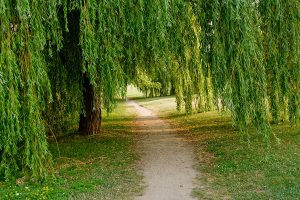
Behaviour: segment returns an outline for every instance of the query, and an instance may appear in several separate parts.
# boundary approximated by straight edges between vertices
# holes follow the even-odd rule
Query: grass
[[[233,126],[228,114],[219,115],[215,112],[211,112],[188,115],[176,112],[176,106],[174,97],[153,98],[136,98],[141,105],[156,112],[164,119],[170,122],[174,127],[178,127],[178,132],[195,146],[195,153],[198,163],[195,167],[200,171],[197,181],[197,185],[192,194],[199,199],[300,199],[300,128],[296,126],[292,127],[286,124],[272,126],[272,130],[280,140],[279,145],[273,137],[269,147],[265,144],[261,136],[256,135],[252,129],[249,134],[251,143],[247,142],[246,136],[242,136]],[[49,144],[54,160],[55,179],[49,179],[41,184],[24,183],[20,184],[0,182],[0,199],[109,199],[131,199],[143,189],[139,186],[142,178],[137,169],[138,155],[135,149],[135,135],[131,133],[132,121],[135,115],[131,108],[120,102],[115,112],[103,118],[103,130],[101,135],[89,137],[67,137],[59,141],[59,152],[54,141]]]
[[[136,168],[137,162],[139,158],[135,149],[135,145],[130,128],[132,119],[135,113],[125,111],[126,107],[121,103],[112,115],[103,119],[103,130],[100,136],[83,137],[77,136],[64,138],[59,141],[59,152],[54,141],[50,143],[50,149],[53,156],[54,166],[55,178],[50,178],[41,184],[25,183],[17,184],[0,182],[0,199],[57,199],[61,200],[66,199],[132,199],[141,189],[139,185],[141,177]],[[119,117],[121,112],[124,117]]]
[[[134,86],[133,85],[129,85],[127,88],[127,97],[130,98],[142,98],[146,96],[141,92]]]
[[[188,115],[177,113],[174,97],[163,97],[165,98],[140,99],[136,100],[143,106],[156,112],[163,118],[178,128],[180,134],[191,142],[195,147],[196,157],[198,161],[197,168],[200,173],[198,180],[198,186],[194,191],[194,196],[200,199],[300,199],[300,128],[296,126],[292,127],[287,124],[272,126],[272,131],[281,140],[280,144],[277,143],[275,137],[271,139],[270,147],[266,145],[262,137],[256,134],[254,130],[249,131],[250,143],[247,142],[246,136],[242,136],[233,126],[228,114],[221,115],[215,112],[211,112]]]

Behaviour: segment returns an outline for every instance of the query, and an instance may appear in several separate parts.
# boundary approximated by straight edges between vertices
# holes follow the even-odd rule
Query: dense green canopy
[[[83,116],[89,115],[87,108],[94,110],[105,109],[111,111],[116,96],[125,96],[127,83],[134,83],[143,90],[166,94],[174,90],[179,111],[184,107],[187,113],[192,113],[193,103],[195,99],[200,112],[217,108],[230,110],[235,125],[244,133],[251,124],[256,127],[258,132],[268,137],[270,121],[277,122],[284,120],[299,122],[300,113],[300,0],[200,0],[196,1],[172,0],[84,0],[80,1],[72,0],[0,0],[0,176],[6,177],[17,176],[19,172],[35,178],[45,177],[51,166],[51,157],[47,147],[47,131],[56,133],[79,122]],[[91,88],[92,104],[87,107],[86,100],[87,88]]]

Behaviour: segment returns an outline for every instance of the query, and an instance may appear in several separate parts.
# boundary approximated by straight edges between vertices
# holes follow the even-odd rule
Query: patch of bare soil
[[[197,173],[193,168],[194,162],[194,155],[192,146],[182,139],[169,124],[158,117],[151,111],[139,105],[133,101],[129,101],[130,107],[134,107],[136,110],[138,115],[135,122],[135,131],[138,136],[138,146],[141,156],[141,167],[143,171],[145,187],[145,190],[142,196],[135,197],[138,200],[188,200],[193,199],[191,196],[192,190],[195,186],[193,182],[196,177]]]

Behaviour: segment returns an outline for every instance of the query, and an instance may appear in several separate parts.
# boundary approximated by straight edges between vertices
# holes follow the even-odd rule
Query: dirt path
[[[182,140],[170,126],[169,124],[160,119],[151,111],[139,105],[133,101],[129,101],[130,107],[134,107],[138,113],[138,117],[136,119],[136,128],[135,130],[139,135],[138,147],[141,154],[141,165],[143,172],[145,185],[146,187],[143,195],[136,198],[138,200],[187,200],[192,199],[191,194],[193,187],[193,180],[196,176],[196,172],[193,168],[194,161],[194,157],[192,148]]]

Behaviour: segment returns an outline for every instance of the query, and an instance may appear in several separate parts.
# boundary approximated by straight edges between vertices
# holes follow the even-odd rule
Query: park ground
[[[255,130],[250,130],[248,135],[242,135],[233,127],[230,117],[227,113],[220,114],[216,112],[198,113],[188,115],[176,112],[175,97],[144,98],[140,95],[134,101],[146,109],[150,110],[175,129],[178,135],[191,145],[195,160],[194,169],[198,171],[192,195],[197,199],[300,199],[300,128],[288,124],[272,125],[272,133],[277,136],[272,136],[267,146],[262,136],[255,134]],[[146,189],[143,185],[143,173],[139,165],[141,158],[138,148],[139,134],[134,130],[137,114],[134,109],[127,109],[130,105],[126,100],[118,103],[115,111],[103,119],[102,134],[90,137],[70,136],[50,141],[50,149],[53,156],[55,177],[51,178],[39,184],[29,183],[20,179],[13,182],[0,182],[0,199],[132,199],[144,193]],[[130,97],[137,96],[139,93],[132,93]]]

